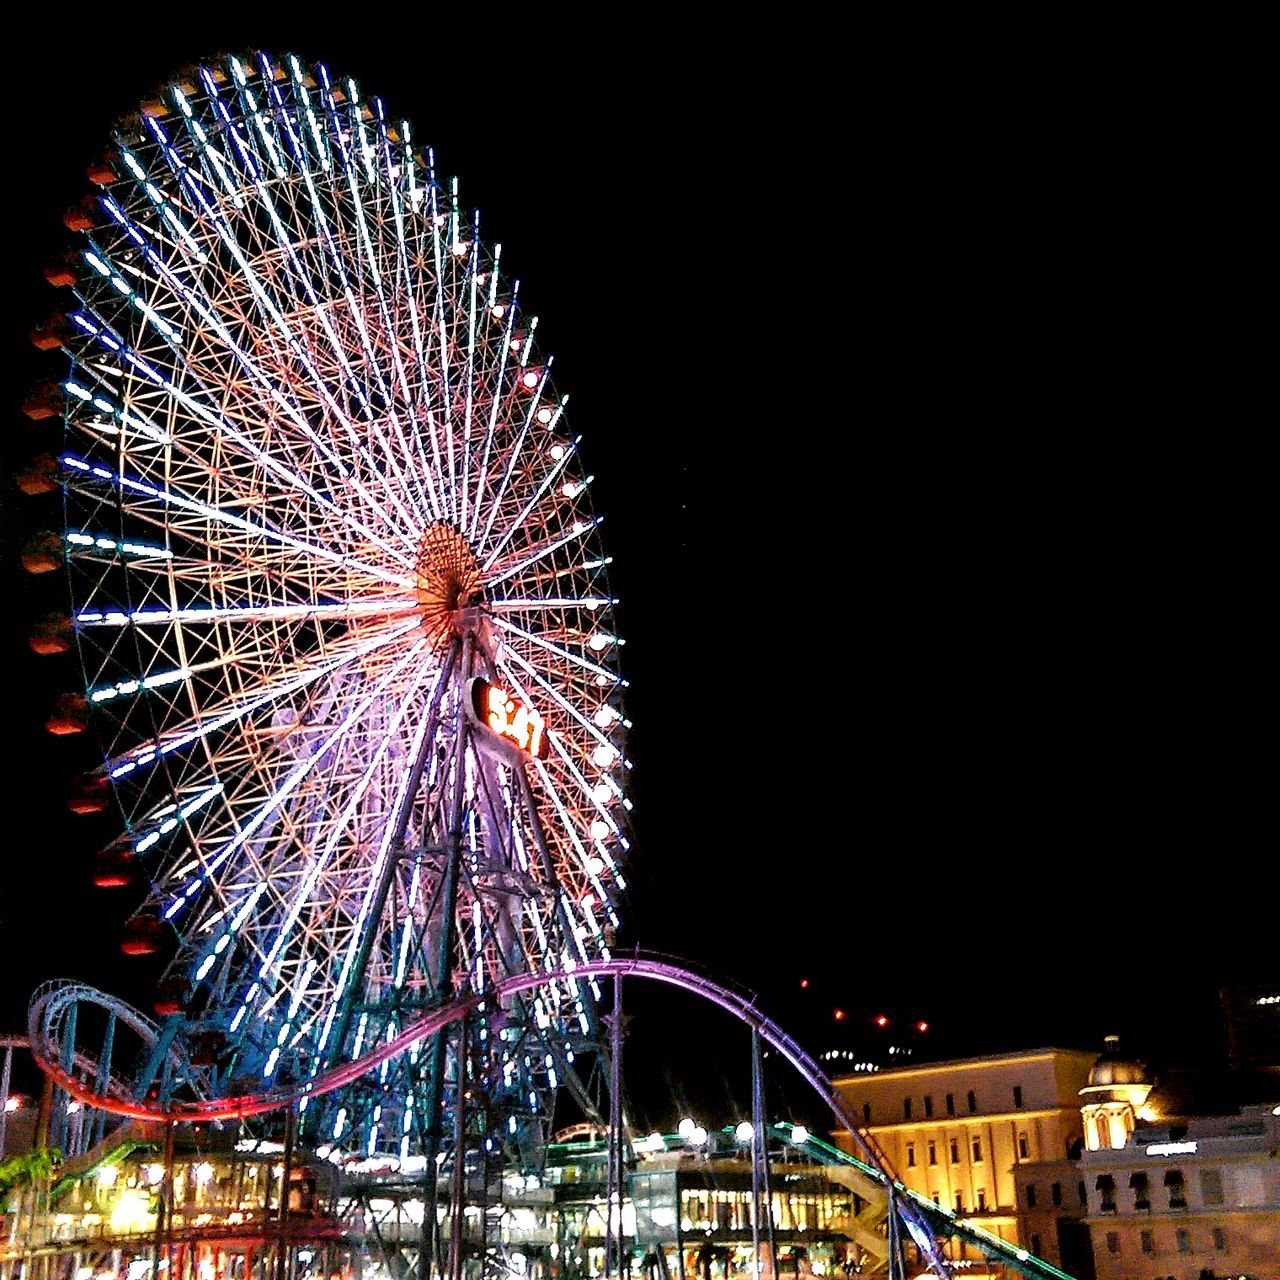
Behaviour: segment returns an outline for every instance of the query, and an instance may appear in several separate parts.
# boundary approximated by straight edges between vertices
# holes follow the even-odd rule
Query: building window
[[[1188,1230],[1180,1227],[1177,1231],[1177,1248],[1180,1253],[1191,1253],[1191,1247]]]
[[[934,1189],[931,1194],[931,1198],[936,1205],[940,1206],[940,1191]]]
[[[955,1103],[954,1094],[948,1092],[945,1096],[945,1104],[947,1116],[955,1116]]]
[[[933,1100],[931,1095],[926,1095],[923,1100],[924,1108],[924,1113],[927,1118],[933,1116]]]
[[[1105,1212],[1116,1212],[1115,1187],[1114,1178],[1106,1173],[1097,1177],[1095,1186],[1100,1195],[1100,1211]]]
[[[954,1198],[954,1208],[957,1213],[964,1213],[962,1192],[956,1191]]]
[[[1028,1184],[1025,1190],[1026,1204],[1028,1209],[1035,1209],[1037,1206],[1037,1193],[1035,1184]]]
[[[1119,1233],[1115,1232],[1108,1232],[1106,1236],[1107,1247],[1109,1252],[1117,1255],[1120,1251],[1120,1240]]]
[[[915,1143],[909,1143],[906,1145],[907,1163],[907,1167],[915,1167],[916,1163]]]
[[[1220,1170],[1216,1169],[1202,1169],[1200,1173],[1200,1185],[1202,1201],[1207,1206],[1215,1206],[1224,1204],[1224,1197],[1222,1177]]]
[[[1078,1182],[1078,1198],[1080,1206],[1083,1208],[1087,1207],[1087,1194],[1085,1181],[1082,1180]]]
[[[1041,1240],[1039,1234],[1033,1232],[1031,1235],[1031,1253],[1037,1257],[1041,1256]]]
[[[1013,1086],[1013,1099],[1015,1108],[1022,1108],[1024,1104],[1023,1101],[1023,1092],[1021,1084]]]
[[[1146,1172],[1138,1171],[1131,1174],[1128,1184],[1133,1192],[1135,1210],[1150,1210],[1150,1194],[1148,1178]]]
[[[978,1109],[977,1105],[976,1092],[970,1089],[967,1094],[967,1101],[968,1109],[971,1114],[976,1113]]]
[[[983,1159],[981,1139],[975,1137],[972,1141],[972,1158],[974,1163],[981,1163]]]
[[[1018,1146],[1019,1158],[1024,1160],[1029,1158],[1029,1144],[1027,1135],[1024,1133],[1019,1133],[1018,1138]]]
[[[985,1188],[979,1188],[976,1193],[977,1203],[977,1210],[980,1212],[985,1212],[987,1208]]]
[[[1227,1252],[1227,1243],[1225,1230],[1219,1226],[1213,1229],[1213,1239],[1214,1249],[1219,1252]]]
[[[1170,1169],[1165,1172],[1164,1183],[1169,1192],[1169,1208],[1174,1209],[1186,1208],[1185,1187],[1183,1175],[1181,1169]]]
[[[870,1104],[864,1103],[862,1107],[864,1123],[869,1125],[871,1122],[871,1108]]]
[[[1058,1182],[1054,1182],[1051,1187],[1051,1196],[1052,1204],[1056,1207],[1061,1207],[1063,1198],[1062,1195],[1062,1185]]]
[[[952,1138],[949,1143],[950,1155],[950,1160],[952,1164],[958,1164],[960,1159],[959,1152],[959,1144],[958,1139]]]
[[[1153,1232],[1149,1230],[1143,1230],[1141,1233],[1141,1249],[1144,1254],[1154,1254],[1155,1250]]]
[[[903,1103],[903,1108],[904,1120],[909,1121],[912,1119],[912,1107],[911,1098],[906,1098]]]
[[[936,1142],[932,1141],[928,1141],[928,1158],[930,1166],[935,1166],[938,1164]]]

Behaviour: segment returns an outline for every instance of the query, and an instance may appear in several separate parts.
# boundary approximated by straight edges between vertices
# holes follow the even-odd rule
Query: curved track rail
[[[952,1274],[931,1229],[916,1205],[902,1193],[901,1183],[871,1135],[863,1131],[850,1106],[815,1061],[792,1037],[757,1008],[752,998],[669,960],[636,956],[584,962],[573,969],[514,975],[483,992],[467,995],[422,1015],[392,1038],[359,1057],[290,1087],[207,1100],[158,1100],[123,1098],[95,1091],[61,1065],[53,1027],[59,1003],[38,1000],[31,1008],[28,1027],[32,1053],[45,1073],[66,1092],[87,1105],[129,1118],[175,1123],[239,1119],[283,1109],[307,1097],[320,1096],[350,1084],[488,1002],[560,982],[600,976],[644,978],[681,989],[708,1000],[753,1029],[811,1085],[851,1135],[864,1160],[882,1175],[895,1208],[937,1275],[946,1278]]]

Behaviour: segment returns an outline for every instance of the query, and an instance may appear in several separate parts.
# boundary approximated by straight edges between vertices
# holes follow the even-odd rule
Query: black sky
[[[321,59],[412,120],[517,275],[571,402],[622,601],[638,841],[625,940],[694,958],[759,991],[770,1009],[820,1049],[834,1033],[830,1009],[928,1019],[939,1044],[965,1050],[1054,1042],[1089,1046],[1114,1029],[1154,1056],[1201,1052],[1213,1027],[1216,985],[1276,968],[1274,836],[1260,816],[1271,779],[1260,752],[1271,688],[1261,640],[1268,584],[1240,436],[1259,420],[1238,387],[1255,352],[1241,318],[1258,241],[1213,135],[1211,88],[1190,75],[1149,76],[1121,57],[1056,60],[1038,46],[979,70],[909,42],[849,47],[810,30],[805,47],[773,32],[642,28],[611,35],[460,20],[439,30],[284,28],[145,35],[59,30],[56,18],[7,69],[5,308],[10,464],[50,442],[17,413],[24,387],[56,369],[24,336],[56,303],[39,270],[70,238],[59,217],[88,188],[82,170],[119,115],[180,65],[228,48],[266,47]],[[87,884],[90,851],[112,833],[62,811],[62,793],[84,747],[47,738],[40,727],[57,689],[73,687],[76,667],[26,653],[28,627],[63,585],[24,577],[8,550],[3,628],[8,732],[1,1025],[16,1027],[36,981],[78,975],[146,999],[146,982],[117,955],[118,902]],[[671,1043],[674,1073],[714,1075],[685,1010],[645,998],[637,1007],[652,1039]],[[2,483],[5,546],[58,511],[31,503]]]

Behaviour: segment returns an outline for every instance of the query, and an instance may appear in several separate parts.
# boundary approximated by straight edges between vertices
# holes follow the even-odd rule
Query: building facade
[[[1203,1276],[1280,1280],[1280,1100],[1273,1104],[1243,1107],[1238,1115],[1191,1118],[1173,1125],[1139,1127],[1119,1150],[1109,1147],[1085,1151],[1079,1163],[1088,1199],[1088,1216],[1098,1280],[1202,1280]]]
[[[1083,1121],[1079,1096],[1095,1063],[1094,1053],[1056,1048],[838,1076],[835,1083],[883,1151],[906,1186],[1006,1240],[1031,1249],[1029,1234],[1019,1231],[1017,1173],[1021,1167],[1062,1161],[1083,1143]],[[1061,1255],[1056,1230],[1031,1251],[1058,1266]],[[965,1256],[966,1274],[979,1276],[978,1259]],[[837,1136],[847,1148],[849,1134]]]

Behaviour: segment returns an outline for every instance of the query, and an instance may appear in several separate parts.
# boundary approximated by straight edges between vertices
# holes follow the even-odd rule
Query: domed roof
[[[1104,1051],[1097,1059],[1090,1073],[1088,1084],[1090,1088],[1103,1088],[1120,1085],[1151,1085],[1150,1080],[1142,1063],[1124,1057],[1120,1054],[1118,1037],[1110,1036],[1106,1038]]]

